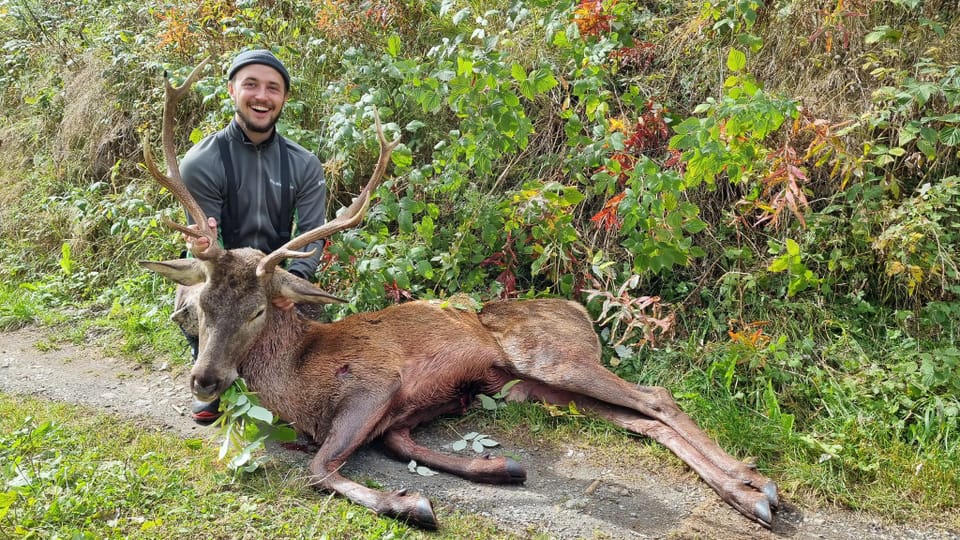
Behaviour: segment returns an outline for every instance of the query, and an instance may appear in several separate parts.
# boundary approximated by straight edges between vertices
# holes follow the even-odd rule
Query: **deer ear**
[[[139,261],[140,264],[149,270],[153,271],[179,284],[187,286],[203,283],[206,279],[206,274],[203,270],[203,266],[202,262],[196,259],[176,259],[165,261]]]
[[[307,281],[284,271],[279,271],[274,274],[279,283],[279,290],[281,295],[298,303],[328,304],[339,303],[346,303],[346,300],[341,299],[326,292]]]

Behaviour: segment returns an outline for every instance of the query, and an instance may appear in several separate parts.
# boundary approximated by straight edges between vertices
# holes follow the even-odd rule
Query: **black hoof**
[[[766,497],[769,502],[770,506],[775,508],[779,506],[778,490],[777,486],[773,481],[769,481],[761,490]]]
[[[511,458],[507,457],[505,460],[505,469],[509,477],[509,483],[523,483],[526,479],[526,473],[524,468],[517,462]]]
[[[764,499],[757,502],[757,503],[754,507],[754,518],[762,525],[768,529],[772,527],[772,514],[770,504],[767,499]]]
[[[423,529],[436,530],[439,526],[430,501],[425,497],[420,497],[410,514],[408,518],[411,523]]]

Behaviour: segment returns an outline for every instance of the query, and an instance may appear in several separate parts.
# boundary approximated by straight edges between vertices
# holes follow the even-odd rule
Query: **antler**
[[[375,169],[367,183],[358,195],[346,209],[333,220],[297,236],[262,259],[257,268],[257,276],[263,276],[272,272],[279,263],[288,258],[303,258],[310,257],[315,251],[306,252],[296,251],[315,241],[326,238],[339,231],[356,226],[362,219],[366,211],[373,192],[379,185],[386,171],[392,151],[400,144],[400,136],[388,143],[385,137],[377,110],[374,109],[375,126],[380,148],[380,155]]]
[[[196,229],[179,224],[166,218],[162,219],[168,227],[195,238],[208,238],[210,247],[203,251],[191,249],[192,254],[199,259],[212,259],[220,250],[216,233],[209,226],[205,213],[193,197],[183,182],[180,172],[174,142],[175,113],[176,107],[211,59],[209,56],[195,67],[183,84],[178,87],[172,86],[166,72],[164,73],[165,97],[162,125],[162,145],[168,174],[161,173],[156,164],[149,142],[149,137],[145,136],[143,144],[145,164],[152,176],[164,187],[168,189],[183,206],[196,225]]]

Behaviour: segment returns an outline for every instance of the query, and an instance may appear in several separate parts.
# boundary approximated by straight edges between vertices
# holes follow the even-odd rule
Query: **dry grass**
[[[107,66],[92,54],[84,55],[79,68],[64,75],[64,107],[55,142],[54,158],[62,166],[70,166],[71,161],[79,159],[85,163],[91,177],[96,180],[105,178],[119,160],[135,159],[138,152],[136,137],[131,120],[123,115],[115,105],[117,98],[111,91],[102,75]]]

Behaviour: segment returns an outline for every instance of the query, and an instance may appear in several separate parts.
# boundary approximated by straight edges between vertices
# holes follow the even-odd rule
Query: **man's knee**
[[[197,303],[199,291],[199,286],[177,286],[174,302],[174,312],[170,318],[178,325],[185,337],[191,349],[193,360],[196,361],[198,355],[199,343],[199,321],[197,313]]]
[[[181,331],[182,331],[187,342],[191,349],[192,358],[194,363],[196,362],[198,356],[199,342],[199,338],[197,335],[193,335],[189,333],[181,327]]]

